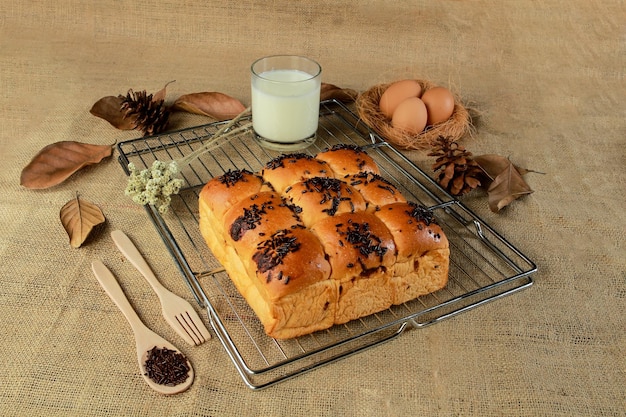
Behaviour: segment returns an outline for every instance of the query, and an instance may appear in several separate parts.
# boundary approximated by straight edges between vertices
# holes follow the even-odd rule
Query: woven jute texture
[[[626,253],[625,249],[626,201],[626,6],[623,1],[578,0],[524,1],[237,1],[56,1],[4,0],[0,2],[0,302],[0,415],[119,416],[167,415],[184,416],[459,416],[607,416],[626,415]],[[423,329],[409,331],[393,341],[259,392],[246,388],[216,337],[199,347],[187,347],[163,321],[158,301],[144,280],[115,248],[108,233],[121,228],[136,241],[164,285],[193,302],[192,296],[145,211],[124,196],[125,176],[115,156],[83,170],[56,187],[37,192],[19,186],[20,171],[43,146],[65,139],[105,145],[139,136],[137,132],[119,131],[89,113],[92,104],[102,96],[124,94],[130,89],[155,92],[169,82],[168,99],[191,92],[220,91],[249,104],[249,64],[260,56],[282,53],[310,56],[322,64],[324,81],[362,92],[377,84],[404,78],[426,79],[453,88],[474,110],[475,133],[462,144],[476,155],[492,153],[510,157],[514,164],[541,172],[525,176],[534,193],[516,201],[496,215],[490,211],[483,191],[465,196],[463,202],[539,265],[534,287]],[[150,391],[139,375],[130,327],[91,274],[90,263],[97,258],[109,265],[146,324],[181,348],[194,364],[197,378],[189,391],[170,398]],[[98,205],[108,219],[80,249],[72,249],[59,220],[59,208],[77,195]],[[210,122],[201,116],[174,116],[172,129]],[[432,161],[420,151],[407,151],[406,156],[427,169]]]

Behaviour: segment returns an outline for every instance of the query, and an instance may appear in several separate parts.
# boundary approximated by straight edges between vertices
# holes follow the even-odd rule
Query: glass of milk
[[[251,67],[251,95],[252,121],[255,139],[264,147],[282,151],[292,151],[306,148],[315,141],[319,115],[321,76],[321,68],[318,63],[305,57],[288,55],[276,55],[262,58],[254,62]]]

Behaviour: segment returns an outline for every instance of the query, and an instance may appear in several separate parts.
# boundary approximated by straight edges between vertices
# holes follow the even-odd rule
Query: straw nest
[[[427,126],[424,131],[416,135],[393,127],[390,120],[379,110],[379,102],[383,92],[393,83],[377,84],[360,94],[356,101],[357,110],[361,120],[386,140],[403,149],[412,150],[426,150],[431,148],[435,140],[440,136],[448,137],[455,141],[472,132],[471,118],[468,110],[461,102],[459,97],[453,92],[455,104],[452,116],[447,121],[431,126]],[[417,79],[424,92],[438,85],[429,81]]]

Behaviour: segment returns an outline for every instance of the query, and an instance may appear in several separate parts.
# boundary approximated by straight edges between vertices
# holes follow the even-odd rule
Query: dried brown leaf
[[[507,159],[509,163],[494,179],[488,189],[489,206],[492,212],[497,212],[521,196],[529,194],[533,192],[530,188],[514,165]]]
[[[173,82],[175,81],[170,81],[160,90],[156,93],[154,93],[152,100],[153,102],[164,101],[166,97],[166,92],[167,86]]]
[[[473,158],[475,162],[476,162],[492,181],[502,172],[510,166],[511,162],[507,157],[495,154],[486,154],[484,155],[480,155]],[[522,176],[529,172],[535,172],[524,168],[522,168],[515,166],[515,168]]]
[[[24,187],[32,189],[45,189],[60,183],[85,166],[98,163],[104,158],[112,155],[112,146],[108,145],[97,145],[89,144],[73,141],[62,141],[48,145],[39,151],[21,172],[20,183]]]
[[[70,243],[71,247],[76,248],[80,247],[85,241],[95,226],[105,222],[105,218],[101,210],[94,204],[86,200],[82,200],[77,197],[67,202],[60,210],[60,220],[70,239]]]
[[[124,98],[123,96],[106,96],[97,101],[91,108],[90,113],[107,121],[113,126],[118,129],[125,130],[132,130],[136,127],[134,118],[126,118],[124,112],[121,108],[121,105]]]
[[[341,102],[347,103],[355,101],[358,95],[358,92],[354,90],[345,88],[341,88],[335,85],[327,83],[321,83],[320,101],[335,99]]]
[[[202,92],[183,95],[176,100],[173,106],[173,110],[182,111],[211,117],[220,120],[225,120],[233,118],[245,110],[245,106],[238,100],[228,95],[218,92]]]

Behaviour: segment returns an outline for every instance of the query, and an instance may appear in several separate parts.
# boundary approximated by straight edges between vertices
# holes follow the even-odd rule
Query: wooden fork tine
[[[186,313],[176,316],[176,319],[180,325],[194,342],[195,345],[199,345],[205,342],[208,338],[204,335],[208,332],[201,321],[200,329],[196,324],[192,318],[189,312],[184,312]],[[204,331],[205,334],[203,334],[203,329]]]

